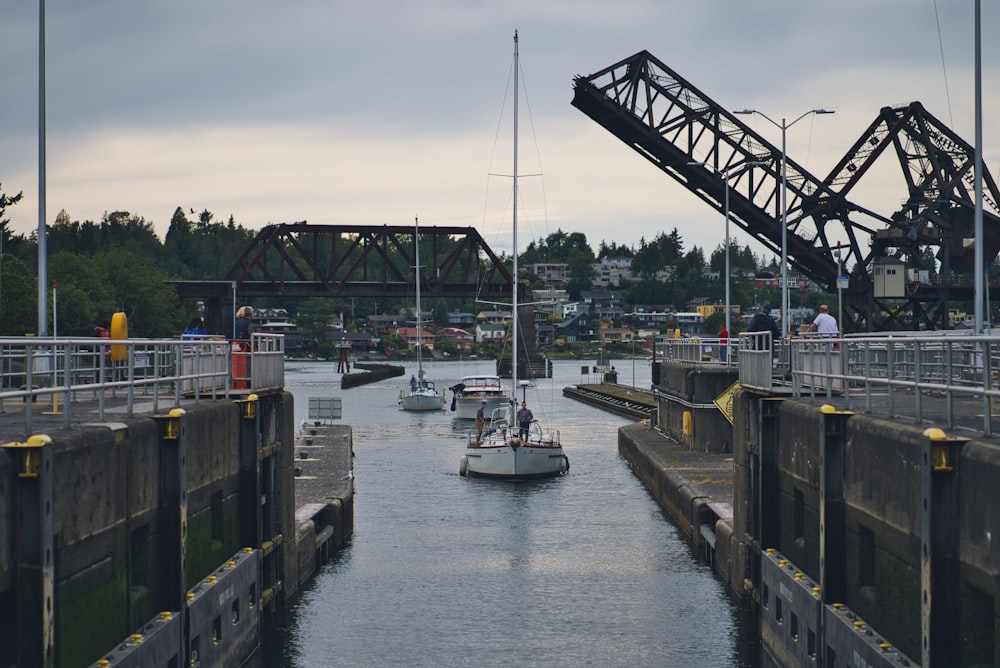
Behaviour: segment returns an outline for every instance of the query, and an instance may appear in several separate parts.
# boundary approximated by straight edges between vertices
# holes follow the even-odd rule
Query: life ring
[[[128,340],[128,334],[127,315],[123,312],[117,312],[113,314],[111,321],[110,338],[114,340]],[[128,357],[127,346],[123,345],[112,345],[110,351],[110,357],[111,361],[126,361]]]

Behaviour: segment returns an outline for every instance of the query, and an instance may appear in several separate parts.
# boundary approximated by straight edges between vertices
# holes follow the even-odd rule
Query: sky
[[[172,0],[165,2],[46,0],[46,222],[65,209],[71,220],[98,222],[106,212],[128,211],[152,223],[162,240],[175,209],[204,211],[252,229],[283,222],[386,225],[475,226],[494,250],[510,250],[510,179],[511,165],[511,77],[514,29],[519,31],[521,78],[519,129],[519,246],[558,231],[583,233],[595,251],[602,241],[633,246],[677,228],[688,250],[697,245],[708,253],[723,242],[723,217],[570,104],[574,76],[591,74],[645,49],[725,108],[755,108],[775,119],[792,119],[813,108],[835,109],[835,115],[809,116],[786,130],[788,156],[823,178],[884,107],[916,100],[970,143],[974,141],[974,0],[842,0],[834,4],[779,0],[696,2],[669,0],[497,0],[489,3],[464,0],[368,0],[364,2],[224,0]],[[24,192],[23,202],[6,210],[14,232],[28,233],[38,228],[38,3],[0,1],[0,190],[9,195]],[[983,39],[983,156],[992,174],[1000,167],[1000,42]],[[866,193],[879,213],[893,212],[906,195],[899,182],[885,177]],[[781,131],[756,115],[739,117],[778,147]],[[982,34],[996,34],[1000,10],[984,1]],[[765,250],[735,231],[736,241]]]

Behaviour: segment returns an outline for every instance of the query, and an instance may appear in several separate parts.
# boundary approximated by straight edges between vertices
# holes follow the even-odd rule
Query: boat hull
[[[431,391],[422,392],[416,390],[415,392],[401,393],[399,400],[399,404],[402,410],[411,411],[432,411],[444,409],[444,399],[443,395],[438,395]]]
[[[467,447],[462,465],[464,476],[512,480],[523,480],[555,477],[565,474],[569,469],[568,460],[560,446],[543,446],[521,445],[517,447],[505,445],[497,447]]]

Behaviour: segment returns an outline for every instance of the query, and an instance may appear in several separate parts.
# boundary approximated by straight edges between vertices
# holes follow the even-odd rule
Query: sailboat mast
[[[517,229],[518,197],[518,103],[519,97],[518,86],[519,66],[518,33],[515,28],[514,37],[514,63],[513,138],[513,199],[513,215],[512,219],[513,233],[513,252],[512,303],[513,307],[512,320],[512,395],[515,407],[517,404],[518,374],[518,337],[519,333],[518,320],[518,252]]]
[[[420,272],[419,245],[419,224],[418,217],[415,217],[415,232],[414,236],[415,258],[416,296],[416,321],[418,345],[418,373],[421,381],[423,380],[422,357],[422,349],[421,300],[420,285],[421,281]]]

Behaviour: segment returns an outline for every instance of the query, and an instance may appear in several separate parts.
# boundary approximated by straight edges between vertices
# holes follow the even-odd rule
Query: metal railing
[[[25,435],[30,435],[40,415],[62,415],[62,426],[68,426],[85,411],[96,413],[96,421],[103,421],[109,404],[124,405],[127,416],[133,417],[138,401],[151,402],[152,412],[180,406],[183,399],[194,400],[228,398],[234,390],[244,389],[251,392],[282,388],[284,384],[284,336],[270,334],[253,334],[247,352],[238,352],[228,340],[211,336],[200,336],[161,340],[143,339],[116,340],[92,338],[71,338],[45,339],[29,337],[0,338],[0,413],[18,411],[23,415]],[[234,364],[238,354],[244,355],[243,365]],[[242,376],[232,373],[237,367],[244,370]]]
[[[1000,336],[948,331],[935,333],[901,332],[888,335],[857,335],[835,338],[813,334],[799,335],[786,342],[772,342],[768,332],[743,333],[731,340],[730,363],[738,366],[740,384],[747,389],[767,393],[783,389],[796,397],[824,396],[831,400],[837,398],[844,408],[883,413],[892,418],[906,414],[919,423],[931,416],[946,428],[954,428],[958,419],[982,418],[981,431],[987,437],[994,435],[994,423],[1000,416]],[[722,364],[718,356],[706,352],[718,339],[673,339],[657,347],[657,359],[698,364]]]
[[[893,418],[907,411],[919,424],[931,411],[949,428],[953,428],[958,417],[982,416],[982,434],[988,437],[994,434],[994,406],[1000,398],[997,371],[1000,367],[1000,336],[948,332],[935,335],[902,333],[891,336],[853,336],[840,339],[815,339],[792,342],[793,358],[793,392],[796,396],[821,394],[844,397],[847,407],[859,402],[865,412],[880,411]],[[811,367],[805,362],[811,357],[814,362]]]

